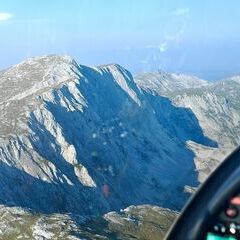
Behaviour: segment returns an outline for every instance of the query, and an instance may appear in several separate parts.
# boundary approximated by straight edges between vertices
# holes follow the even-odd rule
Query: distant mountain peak
[[[136,81],[139,86],[146,90],[154,91],[161,95],[166,95],[167,93],[171,93],[175,91],[178,91],[191,88],[197,88],[203,86],[205,86],[209,84],[206,80],[201,79],[195,76],[184,74],[183,74],[168,73],[164,71],[160,71],[156,73],[145,73],[135,76]]]

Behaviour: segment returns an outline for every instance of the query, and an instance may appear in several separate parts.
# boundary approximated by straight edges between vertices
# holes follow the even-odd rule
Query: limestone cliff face
[[[187,196],[184,192],[184,185],[198,186],[198,177],[195,170],[194,153],[187,145],[187,141],[191,141],[208,146],[214,147],[218,144],[204,135],[196,117],[189,109],[175,106],[168,98],[146,92],[144,88],[137,85],[132,76],[127,70],[116,64],[106,65],[95,68],[79,65],[71,58],[63,56],[46,56],[37,58],[32,58],[1,73],[0,80],[0,108],[1,112],[0,121],[0,199],[2,204],[26,207],[45,212],[72,212],[82,214],[96,214],[119,209],[134,204],[154,204],[175,209],[180,209],[186,200]]]

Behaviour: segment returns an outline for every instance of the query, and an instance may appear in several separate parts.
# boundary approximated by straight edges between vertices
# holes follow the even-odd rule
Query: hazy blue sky
[[[9,0],[0,2],[0,69],[19,62],[27,57],[52,53],[63,54],[69,54],[82,64],[95,65],[113,62],[117,62],[128,68],[134,73],[145,71],[154,71],[161,69],[177,72],[190,72],[204,77],[213,79],[240,72],[240,0],[201,0],[197,1],[191,0],[106,0],[43,0],[39,1],[29,0]]]

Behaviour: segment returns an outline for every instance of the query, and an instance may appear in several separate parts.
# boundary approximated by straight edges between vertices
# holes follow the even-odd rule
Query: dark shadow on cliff
[[[191,109],[177,106],[174,105],[168,98],[160,96],[155,96],[149,93],[145,92],[145,95],[154,109],[156,117],[162,126],[174,137],[180,140],[185,143],[190,140],[203,145],[210,147],[214,147],[214,148],[218,147],[218,143],[206,136],[205,136],[197,118]]]

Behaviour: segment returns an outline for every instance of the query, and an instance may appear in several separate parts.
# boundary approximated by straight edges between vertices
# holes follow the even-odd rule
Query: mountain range
[[[127,223],[132,222],[130,215],[134,215],[133,222],[145,212],[153,211],[155,217],[168,211],[168,216],[176,216],[186,202],[190,195],[228,153],[240,143],[240,113],[238,95],[240,87],[240,77],[236,76],[213,83],[186,74],[172,74],[164,72],[146,73],[133,77],[130,72],[117,64],[111,64],[94,67],[82,66],[68,56],[49,55],[41,57],[31,58],[0,73],[0,203],[6,214],[10,214],[20,211],[29,230],[28,236],[18,235],[24,239],[40,239],[48,230],[41,223],[36,235],[36,225],[27,223],[35,219],[57,219],[56,222],[79,228],[78,223],[86,229],[85,222],[91,216],[97,229],[108,221],[107,232],[102,238],[96,238],[102,234],[94,233],[96,239],[114,238],[106,234],[113,231],[117,239],[123,238],[121,218],[125,219],[127,214]],[[78,239],[84,235],[78,228],[74,236],[70,236],[67,230],[64,239]],[[61,239],[59,232],[46,234],[44,239]],[[136,229],[123,231],[129,237]],[[17,236],[2,230],[2,236],[11,236]],[[95,237],[83,233],[87,240]],[[171,225],[168,220],[166,229]],[[141,238],[141,229],[137,237]],[[161,221],[161,226],[166,223]]]

